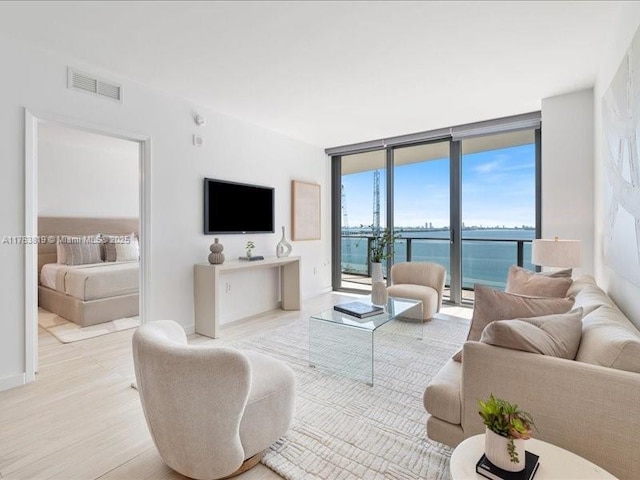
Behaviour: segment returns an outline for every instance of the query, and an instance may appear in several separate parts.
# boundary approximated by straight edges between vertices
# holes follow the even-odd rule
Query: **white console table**
[[[249,261],[227,261],[223,264],[213,265],[206,263],[194,265],[195,333],[218,339],[219,335],[220,301],[222,297],[220,276],[227,272],[231,272],[269,268],[280,268],[280,284],[281,306],[282,310],[300,310],[301,301],[300,286],[300,257],[268,257],[263,260]]]

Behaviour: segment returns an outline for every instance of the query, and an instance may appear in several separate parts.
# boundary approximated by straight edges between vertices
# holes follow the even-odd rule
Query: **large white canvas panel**
[[[623,59],[619,68],[603,98],[604,163],[607,180],[605,184],[605,237],[604,241],[605,257],[607,264],[618,273],[634,283],[640,286],[640,156],[639,151],[640,95],[640,29],[635,35]]]

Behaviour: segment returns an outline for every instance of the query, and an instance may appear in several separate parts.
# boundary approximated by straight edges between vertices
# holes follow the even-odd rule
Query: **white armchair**
[[[435,313],[439,311],[441,307],[446,275],[446,269],[441,265],[429,262],[403,262],[392,265],[390,273],[392,285],[387,288],[388,295],[394,297],[408,298],[422,301],[422,319],[427,320],[431,319]]]
[[[188,345],[185,333],[180,325],[172,321],[157,321],[139,327],[133,337],[133,354],[137,384],[146,421],[158,451],[167,465],[183,475],[197,479],[217,479],[245,471],[258,463],[264,451],[287,431],[293,418],[295,403],[295,379],[293,371],[280,361],[258,353],[229,348]]]

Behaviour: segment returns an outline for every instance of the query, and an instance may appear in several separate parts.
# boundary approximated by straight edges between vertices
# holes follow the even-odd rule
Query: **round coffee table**
[[[579,479],[583,480],[594,479],[615,479],[615,477],[603,469],[583,458],[573,453],[548,443],[535,439],[529,439],[526,444],[526,449],[539,456],[539,467],[534,476],[534,480],[554,480]],[[451,480],[463,480],[472,479],[487,480],[475,471],[476,464],[484,452],[484,433],[466,439],[455,448],[452,454],[450,464]]]

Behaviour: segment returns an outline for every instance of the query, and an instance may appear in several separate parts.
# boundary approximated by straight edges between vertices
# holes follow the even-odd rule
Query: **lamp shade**
[[[532,249],[532,263],[539,266],[567,268],[572,267],[579,267],[581,264],[581,249],[579,240],[561,240],[557,239],[537,239],[533,240]]]

